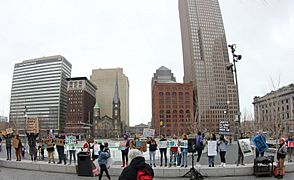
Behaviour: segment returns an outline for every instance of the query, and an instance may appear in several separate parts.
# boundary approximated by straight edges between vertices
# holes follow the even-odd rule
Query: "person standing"
[[[42,141],[40,142],[39,143],[38,149],[39,153],[39,159],[44,160],[44,142]]]
[[[107,178],[110,180],[111,178],[109,174],[108,170],[106,166],[107,164],[108,158],[110,158],[110,154],[106,151],[105,152],[105,148],[104,145],[100,145],[100,149],[98,159],[98,161],[100,168],[99,180],[101,180],[104,172],[105,171]]]
[[[187,167],[188,163],[188,158],[187,160],[188,154],[188,147],[181,147],[181,156],[182,160],[181,167]],[[187,135],[185,134],[183,134],[183,139],[184,141],[188,141]]]
[[[198,155],[196,162],[196,164],[199,168],[200,164],[199,162],[202,154],[202,152],[204,147],[203,140],[203,136],[202,136],[200,131],[199,130],[195,138],[195,149],[197,152],[197,157]]]
[[[293,137],[292,137],[289,135],[286,141],[287,148],[288,154],[288,162],[292,162],[292,157],[294,149],[294,147],[289,147],[289,142],[293,142],[294,141]]]
[[[153,140],[155,139],[151,137],[147,142],[149,145],[149,150],[150,164],[151,168],[153,164],[154,167],[156,167],[155,161],[155,157],[157,148],[157,144],[155,140]]]
[[[238,145],[238,155],[237,166],[239,166],[240,162],[242,166],[246,165],[244,163],[244,153],[243,155],[241,148],[239,140],[237,143]],[[239,139],[245,139],[244,135],[242,132]]]
[[[21,161],[21,150],[22,144],[20,138],[19,140],[19,136],[18,134],[14,136],[13,141],[13,145],[15,149],[16,157],[16,161]]]
[[[283,177],[284,171],[285,173],[285,168],[284,163],[287,153],[287,148],[285,143],[285,139],[283,138],[282,137],[279,141],[279,147],[277,151],[277,157],[278,163],[277,165],[278,169],[278,173],[277,177],[278,179],[282,179]]]
[[[46,147],[48,154],[48,161],[49,159],[48,163],[51,163],[51,160],[55,165],[54,154],[54,149],[55,151],[54,146],[53,140],[50,135],[48,139],[46,142]]]
[[[124,134],[123,137],[124,140],[120,143],[120,145],[122,149],[121,148],[122,158],[123,163],[122,167],[128,166],[128,155],[130,143],[129,138],[127,134]]]
[[[0,152],[2,152],[2,138],[0,136]]]
[[[215,156],[211,155],[212,156],[208,156],[208,163],[209,167],[214,167],[214,160]],[[208,139],[207,144],[208,142],[209,141],[216,141],[216,136],[214,133],[212,134],[211,135]],[[209,146],[208,146],[208,148],[211,148]],[[215,150],[218,148],[216,147],[215,146],[216,149]],[[208,150],[209,153],[209,149],[208,149]]]
[[[6,143],[6,148],[7,156],[7,160],[11,160],[11,149],[12,143],[11,142],[13,135],[14,134],[6,134],[8,135],[3,135],[4,139],[5,137]]]
[[[36,141],[37,136],[38,138],[39,133],[28,133],[26,132],[27,137],[28,139],[29,151],[31,158],[32,161],[36,161],[37,156]]]
[[[162,164],[163,158],[164,155],[165,163],[165,168],[167,165],[167,147],[163,148],[159,148],[160,152],[160,166],[164,165]],[[166,139],[164,134],[162,134],[161,137],[162,138],[158,141],[167,141],[167,139]]]
[[[173,139],[171,140],[175,143],[174,144],[171,148],[170,146],[170,162],[169,167],[173,166],[171,165],[173,164],[176,168],[176,162],[178,154],[178,139],[176,135],[173,135]]]
[[[219,151],[220,152],[220,156],[221,162],[220,167],[225,167],[226,165],[226,161],[225,157],[227,150],[228,141],[224,138],[224,135],[221,135],[219,141],[217,142]]]
[[[57,164],[61,164],[62,162],[63,161],[64,161],[64,165],[66,165],[66,159],[64,151],[64,143],[65,145],[64,141],[64,137],[62,137],[59,133],[56,138],[58,138],[58,139],[63,141],[59,144],[56,144],[56,148],[58,153],[59,161]]]

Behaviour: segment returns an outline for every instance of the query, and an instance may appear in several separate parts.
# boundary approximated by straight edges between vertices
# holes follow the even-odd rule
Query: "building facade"
[[[141,135],[142,137],[143,133],[143,130],[146,128],[150,128],[148,125],[144,124],[141,123],[141,124],[133,126],[134,127],[130,127],[129,126],[128,131],[130,137],[135,137],[135,135]]]
[[[122,123],[122,128],[124,132],[126,126],[129,126],[129,84],[128,77],[123,73],[123,69],[121,68],[116,68],[114,69],[96,69],[92,70],[92,74],[90,78],[91,82],[92,82],[98,87],[99,87],[97,91],[96,92],[96,97],[99,104],[101,117],[107,115],[108,117],[112,117],[114,112],[113,111],[113,100],[116,88],[115,89],[116,83],[116,78],[118,82],[118,88],[119,86],[118,92],[120,100],[120,116]]]
[[[181,30],[184,68],[184,82],[186,83],[193,82],[194,108],[195,118],[197,122],[197,129],[204,131],[211,131],[218,132],[219,125],[219,121],[224,120],[229,120],[231,132],[234,132],[234,120],[238,113],[237,94],[232,71],[228,71],[226,67],[229,63],[229,59],[227,46],[225,32],[218,0],[179,0],[179,10]]]
[[[0,116],[0,122],[8,122],[8,118],[4,116]]]
[[[77,77],[73,78],[67,78],[67,109],[66,128],[65,128],[67,133],[78,133],[85,137],[89,135],[93,137],[94,136],[93,115],[94,106],[96,102],[96,93],[97,87],[92,83],[85,77]]]
[[[253,101],[254,109],[254,117],[256,125],[258,130],[262,130],[273,133],[277,132],[283,134],[294,133],[294,84],[289,85],[281,88],[275,91],[271,91],[271,92],[261,97],[256,96]]]
[[[26,60],[20,63],[15,64],[14,68],[11,93],[9,118],[13,128],[19,130],[21,134],[25,128],[25,116],[35,116],[39,118],[40,131],[49,129],[58,130],[64,130],[66,117],[66,105],[67,83],[66,78],[71,77],[71,70],[72,66],[63,56],[58,55],[56,56],[52,56]]]

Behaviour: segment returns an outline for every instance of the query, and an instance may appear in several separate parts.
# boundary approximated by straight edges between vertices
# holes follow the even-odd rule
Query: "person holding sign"
[[[178,154],[178,139],[176,135],[173,135],[173,139],[170,142],[170,162],[169,167],[173,166],[171,165],[173,164],[176,168],[176,161]]]
[[[216,136],[213,132],[213,135],[212,133],[208,139],[207,143],[208,151],[207,156],[208,154],[208,163],[209,167],[214,167],[214,159],[217,154],[217,147]]]
[[[182,167],[186,166],[184,167],[186,168],[188,164],[188,158],[187,160],[188,154],[188,139],[186,134],[183,134],[183,141],[181,143],[181,155],[182,159],[181,166]]]
[[[124,134],[123,137],[124,140],[121,142],[120,143],[119,148],[121,151],[122,155],[122,159],[123,163],[122,167],[128,166],[128,155],[130,143],[130,141],[127,134]]]
[[[49,135],[48,138],[45,143],[46,143],[46,147],[48,154],[48,161],[49,159],[48,163],[51,163],[51,160],[55,165],[54,154],[54,149],[55,151],[54,146],[55,144],[53,142],[53,137],[52,139],[51,135]]]
[[[166,140],[164,133],[163,135],[162,133],[161,138],[159,141],[160,158],[160,166],[162,166],[163,157],[164,155],[165,163],[165,168],[167,165],[167,138]]]
[[[59,134],[58,134],[55,140],[56,142],[56,148],[58,153],[59,161],[57,164],[61,164],[62,162],[63,161],[64,161],[64,165],[66,165],[66,158],[64,152],[64,137],[63,137]]]
[[[288,162],[292,162],[292,156],[294,149],[294,141],[293,137],[292,137],[289,135],[286,141],[287,148],[288,154]]]
[[[155,160],[155,156],[157,148],[157,144],[155,140],[151,137],[149,137],[147,142],[149,145],[149,150],[150,164],[151,168],[153,164],[154,167],[156,167]]]
[[[284,174],[285,170],[284,162],[287,154],[287,148],[285,143],[285,139],[283,138],[282,137],[279,141],[279,147],[277,151],[277,157],[278,163],[277,165],[278,169],[278,173],[277,177],[278,179],[282,179]]]
[[[7,160],[11,160],[11,151],[12,141],[11,143],[13,135],[14,134],[8,134],[4,135],[3,133],[3,137],[5,138],[6,142],[6,148],[7,156]]]
[[[228,141],[224,138],[224,135],[221,135],[219,141],[217,142],[218,146],[218,148],[220,155],[221,162],[220,167],[225,167],[226,165],[226,161],[225,157],[227,150]]]
[[[26,130],[27,139],[28,137],[29,152],[32,161],[36,161],[37,154],[36,143],[36,138],[38,137],[39,133],[28,133]]]
[[[238,155],[237,166],[239,166],[240,162],[242,166],[246,165],[244,163],[244,155],[241,149],[241,146],[239,141],[237,142],[238,144]],[[245,139],[243,134],[242,132],[239,139]]]
[[[16,157],[16,161],[21,161],[21,150],[22,144],[19,138],[19,135],[18,134],[14,136],[13,141],[13,145],[15,149]]]

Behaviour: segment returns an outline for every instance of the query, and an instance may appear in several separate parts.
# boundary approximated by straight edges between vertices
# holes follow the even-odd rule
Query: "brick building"
[[[93,125],[92,127],[93,121],[93,108],[96,102],[96,93],[97,87],[92,83],[85,77],[76,77],[74,78],[67,78],[68,83],[67,92],[67,109],[66,128],[65,128],[67,133],[78,133],[83,136],[89,135],[93,136]]]
[[[155,130],[155,135],[165,134],[168,136],[172,136],[173,134],[180,135],[184,133],[188,134],[195,133],[196,125],[193,114],[193,87],[192,83],[178,83],[174,82],[170,83],[162,83],[155,81],[152,90],[152,126]]]

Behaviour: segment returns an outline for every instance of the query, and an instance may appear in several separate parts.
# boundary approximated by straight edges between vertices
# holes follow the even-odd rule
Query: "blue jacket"
[[[107,164],[107,160],[110,156],[110,154],[106,152],[100,151],[97,153],[99,154],[98,159],[99,166],[100,165],[106,164],[105,165]]]

